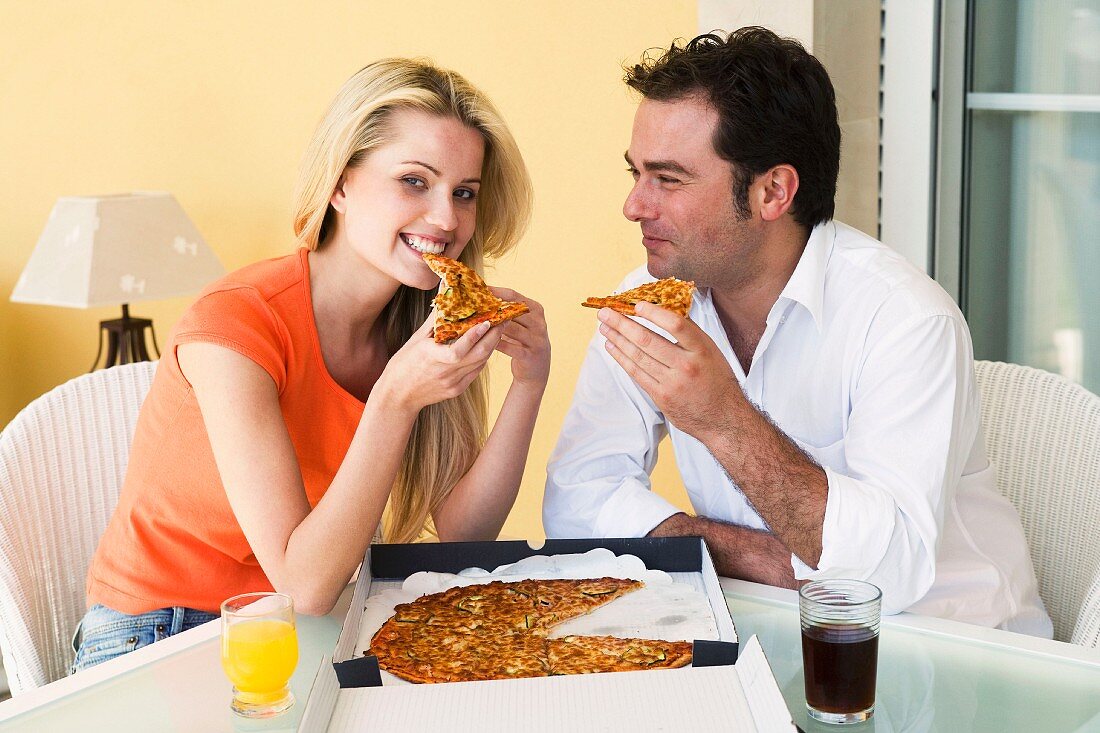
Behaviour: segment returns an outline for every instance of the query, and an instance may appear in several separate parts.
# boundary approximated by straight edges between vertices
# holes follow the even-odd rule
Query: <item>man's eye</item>
[[[639,171],[635,168],[629,166],[626,170],[636,180],[639,176]]]
[[[454,194],[457,198],[468,201],[476,199],[477,193],[471,189],[461,188],[463,189],[457,189]]]
[[[407,184],[416,187],[424,187],[426,186],[425,182],[421,179],[414,176],[404,176],[401,180]]]
[[[678,179],[666,176],[657,176],[658,180],[663,184],[679,184],[680,182]]]

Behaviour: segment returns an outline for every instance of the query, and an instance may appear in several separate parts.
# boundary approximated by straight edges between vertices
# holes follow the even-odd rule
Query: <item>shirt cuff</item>
[[[595,531],[597,537],[623,538],[642,537],[671,516],[683,511],[666,500],[638,483],[633,479],[628,479],[607,499],[596,518]]]
[[[791,561],[796,580],[814,580],[824,578],[842,578],[865,579],[877,568],[886,552],[894,529],[895,515],[893,503],[884,492],[825,467],[828,484],[828,494],[822,532],[822,549],[817,571],[810,567],[793,554]]]

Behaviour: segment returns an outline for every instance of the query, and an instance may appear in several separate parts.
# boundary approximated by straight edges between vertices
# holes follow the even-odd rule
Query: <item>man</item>
[[[968,328],[957,306],[937,284],[884,245],[832,219],[840,143],[834,92],[823,66],[799,44],[760,28],[744,28],[725,38],[707,34],[629,69],[625,82],[642,94],[626,159],[635,180],[623,213],[640,224],[648,265],[628,275],[621,289],[672,275],[698,286],[688,320],[649,303],[638,304],[636,321],[604,308],[580,376],[574,401],[548,468],[543,524],[549,537],[702,535],[723,575],[794,588],[802,581],[830,577],[862,578],[881,587],[885,613],[906,610],[1051,637],[1016,511],[996,492],[994,471],[985,458]],[[658,443],[669,434],[696,517],[681,512],[649,489]]]

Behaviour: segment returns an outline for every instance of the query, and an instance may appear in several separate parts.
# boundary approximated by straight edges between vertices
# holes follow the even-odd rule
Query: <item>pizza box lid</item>
[[[629,554],[639,557],[647,568],[672,573],[699,573],[717,626],[719,641],[694,640],[692,667],[732,665],[738,660],[738,638],[711,557],[703,539],[695,537],[555,539],[536,544],[521,540],[512,541],[402,544],[398,545],[375,544],[367,551],[332,659],[341,688],[381,686],[382,680],[377,660],[374,656],[360,656],[355,646],[358,639],[363,609],[374,579],[401,580],[416,572],[425,571],[453,573],[472,567],[491,568],[516,562],[530,556],[582,553],[598,548],[609,549],[617,555]]]
[[[476,726],[479,731],[511,731],[522,725],[526,731],[655,729],[736,730],[793,733],[797,731],[756,636],[748,640],[738,657],[739,640],[705,542],[697,537],[607,539],[555,539],[539,544],[517,541],[373,545],[366,554],[334,654],[321,662],[298,731],[314,733],[360,730],[445,730]],[[695,641],[692,667],[683,669],[382,687],[377,660],[372,656],[355,657],[362,611],[374,580],[401,580],[418,571],[456,573],[471,567],[493,568],[536,555],[584,553],[597,548],[638,556],[648,568],[672,573],[699,572],[718,630],[721,641]]]
[[[298,731],[302,733],[340,733],[365,730],[405,731],[476,730],[480,733],[508,733],[521,729],[527,733],[556,733],[563,730],[613,731],[689,730],[695,732],[798,733],[757,637],[749,638],[736,664],[696,669],[680,669],[387,687],[340,689],[333,666],[322,661]]]

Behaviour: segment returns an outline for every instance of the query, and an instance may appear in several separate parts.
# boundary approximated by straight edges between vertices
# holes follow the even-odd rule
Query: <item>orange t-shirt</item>
[[[281,410],[294,447],[311,508],[320,500],[343,460],[365,405],[336,384],[324,365],[313,316],[307,249],[296,254],[257,263],[230,274],[208,287],[182,317],[170,336],[140,414],[120,499],[91,564],[87,582],[88,604],[100,603],[122,612],[135,614],[177,605],[216,613],[223,599],[245,592],[272,590],[272,586],[258,563],[228,503],[194,392],[180,370],[175,353],[177,345],[195,342],[215,343],[245,355],[266,370],[277,385]]]

